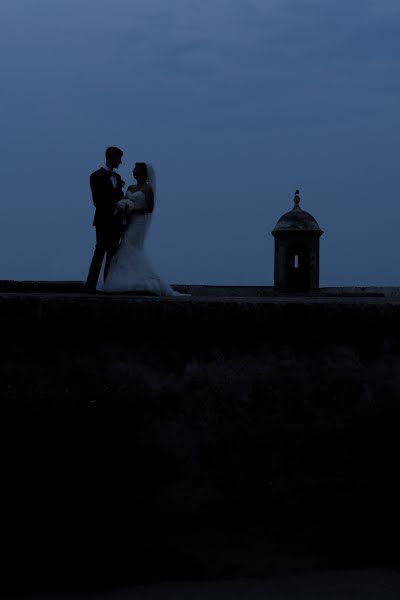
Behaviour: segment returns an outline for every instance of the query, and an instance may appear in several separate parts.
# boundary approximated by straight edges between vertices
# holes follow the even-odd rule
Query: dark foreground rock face
[[[150,579],[258,575],[303,568],[397,565],[400,557],[397,476],[400,442],[400,304],[381,301],[340,302],[303,300],[173,300],[37,295],[5,295],[0,297],[1,355],[0,439],[1,443],[0,560],[12,586],[14,573],[30,587],[50,581],[72,583],[83,574],[89,584]]]

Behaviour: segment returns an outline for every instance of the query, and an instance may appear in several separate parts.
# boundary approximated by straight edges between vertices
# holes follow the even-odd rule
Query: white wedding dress
[[[143,208],[145,204],[145,194],[141,191],[131,192],[127,191],[126,198],[117,202],[117,209],[128,210],[128,214],[126,218],[126,223],[119,248],[112,259],[106,280],[104,284],[103,291],[107,293],[121,293],[125,292],[154,294],[160,296],[186,296],[174,290],[171,286],[162,281],[147,257],[144,246],[145,241],[152,219],[152,213],[141,213],[129,212],[133,208]]]

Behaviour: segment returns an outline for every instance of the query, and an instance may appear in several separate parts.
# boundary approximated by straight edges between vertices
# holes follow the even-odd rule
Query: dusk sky
[[[107,0],[0,0],[1,150],[0,279],[85,280],[94,245],[93,208],[89,186],[89,173],[103,165],[105,147],[116,144],[125,151],[120,171],[128,186],[132,181],[131,169],[134,161],[151,161],[158,174],[156,211],[147,244],[148,254],[162,277],[172,283],[273,285],[273,237],[270,233],[278,218],[292,207],[295,188],[300,188],[303,209],[312,213],[325,233],[321,239],[321,285],[400,285],[399,141],[400,137],[400,0]]]

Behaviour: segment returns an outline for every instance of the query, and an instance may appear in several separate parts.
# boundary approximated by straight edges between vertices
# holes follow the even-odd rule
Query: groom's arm
[[[125,194],[124,195],[123,187],[125,186],[125,182],[124,182],[119,174],[115,174],[117,175],[117,186],[119,194],[119,199],[123,199]]]
[[[104,202],[104,189],[102,189],[101,182],[99,182],[99,178],[97,172],[90,174],[90,185],[94,206],[97,208],[102,206]]]
[[[109,191],[105,184],[104,177],[98,172],[93,172],[90,177],[90,186],[92,194],[93,202],[95,207],[100,210],[105,209],[109,206],[110,202],[109,195]]]

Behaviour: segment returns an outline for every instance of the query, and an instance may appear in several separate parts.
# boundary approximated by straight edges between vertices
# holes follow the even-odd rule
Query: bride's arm
[[[143,214],[152,213],[154,209],[154,195],[151,186],[147,185],[145,189],[143,190],[145,194],[145,205],[139,208],[133,207],[128,209],[128,213]]]
[[[115,205],[114,215],[121,214],[126,214],[132,210],[134,206],[134,204],[128,197],[124,197],[124,198],[116,202]]]

